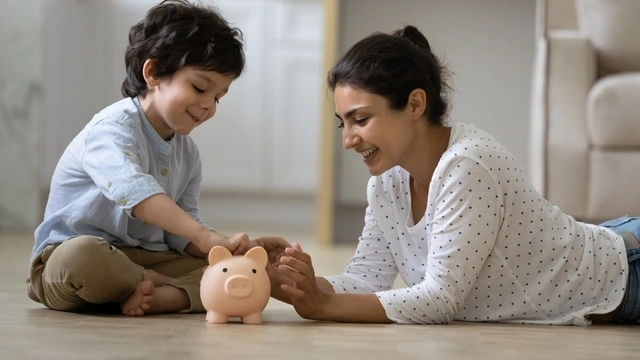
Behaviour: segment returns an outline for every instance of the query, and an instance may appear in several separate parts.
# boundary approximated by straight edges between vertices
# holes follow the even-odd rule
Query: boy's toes
[[[143,316],[145,312],[150,309],[155,289],[151,281],[142,281],[137,286],[133,293],[121,305],[123,314],[130,316]]]

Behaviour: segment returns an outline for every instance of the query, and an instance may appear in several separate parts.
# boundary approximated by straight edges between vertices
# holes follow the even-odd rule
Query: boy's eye
[[[341,121],[338,127],[339,128],[344,128],[344,123],[342,122]]]
[[[215,100],[216,104],[219,104],[219,100],[220,102],[219,98],[216,97]]]
[[[194,85],[193,84],[193,88],[194,88],[196,92],[200,93],[204,93],[206,91],[202,89],[201,89]]]

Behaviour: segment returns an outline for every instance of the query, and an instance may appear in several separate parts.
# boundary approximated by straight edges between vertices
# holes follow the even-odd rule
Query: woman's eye
[[[364,118],[362,119],[357,119],[356,118],[355,123],[360,125],[364,124],[368,119],[369,121],[369,118]]]
[[[339,128],[344,128],[344,123],[342,122],[341,121],[338,127]]]
[[[200,93],[204,93],[206,91],[202,89],[201,89],[194,85],[193,84],[193,88],[194,88],[196,92]]]

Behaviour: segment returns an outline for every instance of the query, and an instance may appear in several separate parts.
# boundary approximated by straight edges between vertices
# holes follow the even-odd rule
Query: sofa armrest
[[[586,215],[588,169],[587,165],[589,144],[586,123],[586,113],[587,95],[596,78],[596,56],[589,40],[576,31],[568,30],[549,31],[546,37],[540,38],[533,79],[531,129],[531,177],[537,189],[552,203],[558,206],[565,212],[577,218],[582,218]]]

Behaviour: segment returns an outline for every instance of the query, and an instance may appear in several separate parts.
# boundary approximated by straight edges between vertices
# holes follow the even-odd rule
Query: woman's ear
[[[151,88],[157,86],[159,82],[158,79],[153,76],[154,72],[154,68],[155,62],[153,59],[147,59],[143,65],[143,70],[142,68],[143,75],[148,87]]]
[[[418,119],[422,118],[426,111],[427,105],[426,92],[422,89],[417,88],[413,90],[409,95],[408,99],[407,108],[411,115],[412,119]]]

